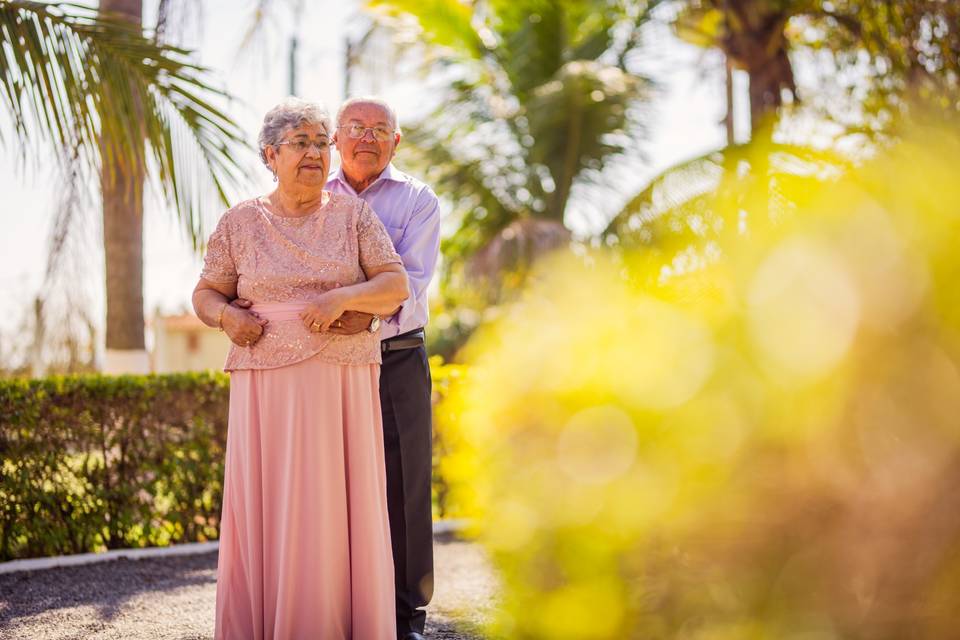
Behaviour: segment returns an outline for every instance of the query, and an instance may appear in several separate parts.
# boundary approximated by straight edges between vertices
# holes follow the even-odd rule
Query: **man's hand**
[[[368,313],[348,310],[344,312],[330,328],[328,332],[343,335],[353,335],[368,330],[372,319],[373,315]]]
[[[242,298],[236,298],[230,302],[230,305],[239,309],[246,310],[249,314],[258,319],[260,319],[260,315],[255,312],[249,310],[253,305],[252,301]],[[266,321],[263,321],[263,324],[266,324]]]
[[[249,347],[256,343],[260,338],[267,321],[259,318],[254,314],[231,304],[224,309],[221,318],[222,328],[234,344],[243,347]]]

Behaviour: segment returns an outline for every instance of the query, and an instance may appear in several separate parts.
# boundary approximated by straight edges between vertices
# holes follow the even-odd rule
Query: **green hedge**
[[[207,373],[136,376],[64,376],[41,379],[0,379],[0,561],[16,559],[210,540],[218,538],[222,491],[229,383],[227,374]],[[446,481],[439,471],[439,459],[446,451],[443,426],[435,428],[434,512],[439,516],[449,515]],[[446,365],[437,357],[430,359],[436,404],[462,376],[461,367]]]
[[[140,376],[71,376],[29,380],[0,380],[0,561],[15,559],[216,539],[221,503],[229,380],[225,374],[202,373]]]

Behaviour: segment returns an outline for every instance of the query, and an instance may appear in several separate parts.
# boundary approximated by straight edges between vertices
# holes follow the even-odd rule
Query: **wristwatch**
[[[370,333],[376,333],[380,326],[381,322],[381,318],[377,315],[373,315],[373,316],[367,329]]]

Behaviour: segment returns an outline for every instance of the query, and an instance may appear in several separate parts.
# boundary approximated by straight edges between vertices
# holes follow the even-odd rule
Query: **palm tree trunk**
[[[725,127],[727,147],[736,144],[735,127],[734,96],[734,82],[733,65],[729,57],[725,55],[725,91],[726,111],[723,122]]]
[[[101,177],[106,283],[106,358],[104,370],[109,373],[143,373],[148,369],[144,337],[143,286],[143,202],[144,166],[143,140],[130,141],[138,151],[139,159],[135,164],[121,163],[109,149],[118,142],[111,140],[105,132],[101,141],[102,160]],[[142,0],[100,0],[100,11],[122,15],[138,26],[142,26]]]
[[[778,111],[783,104],[782,89],[794,90],[794,80],[791,66],[784,41],[783,47],[778,49],[769,59],[752,59],[753,64],[747,67],[749,78],[749,90],[751,121],[751,139],[757,139],[765,135],[771,135]]]
[[[717,0],[714,6],[723,12],[726,29],[721,46],[729,62],[746,71],[749,77],[749,94],[751,121],[751,140],[758,140],[758,134],[771,134],[778,110],[783,103],[783,90],[796,93],[794,76],[788,53],[786,27],[791,14],[783,8],[766,0],[753,0],[745,2],[734,2],[727,0]]]
[[[566,207],[570,196],[573,182],[579,170],[579,157],[578,153],[581,143],[583,124],[583,111],[582,106],[578,101],[580,96],[575,96],[569,105],[568,121],[567,123],[565,153],[561,170],[559,175],[555,176],[556,186],[551,199],[550,217],[562,224],[564,223]]]

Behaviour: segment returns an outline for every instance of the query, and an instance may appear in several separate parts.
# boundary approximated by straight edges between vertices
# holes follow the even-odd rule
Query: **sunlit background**
[[[886,2],[779,0],[390,1],[315,3],[267,2],[144,3],[144,25],[152,38],[157,15],[165,15],[164,40],[195,50],[191,59],[211,68],[204,80],[234,96],[211,98],[252,145],[262,112],[290,92],[335,106],[346,94],[380,93],[397,105],[405,135],[395,164],[431,184],[443,201],[443,259],[433,289],[428,337],[435,383],[435,514],[469,521],[468,535],[487,552],[500,587],[486,635],[512,639],[943,639],[957,636],[960,603],[960,186],[955,165],[960,154],[960,8],[937,0]],[[0,322],[0,369],[9,377],[98,370],[104,353],[104,273],[97,180],[58,161],[57,138],[1,119],[5,194],[0,279],[7,310]],[[169,200],[154,177],[147,198],[144,236],[146,348],[159,363],[160,328],[184,312],[200,264],[189,233],[201,240],[223,207],[204,193],[196,222]],[[249,197],[270,187],[251,150],[239,148],[230,199]]]
[[[263,113],[291,91],[291,68],[297,96],[321,100],[334,111],[346,93],[383,95],[396,105],[402,126],[429,120],[430,111],[441,104],[435,86],[444,86],[447,78],[435,73],[424,75],[420,68],[429,51],[407,44],[420,38],[407,28],[399,34],[377,24],[361,2],[223,1],[215,0],[193,3],[170,0],[166,39],[194,50],[193,59],[211,69],[210,84],[233,95],[227,110],[253,146]],[[3,215],[5,231],[0,237],[0,293],[10,307],[0,320],[0,366],[7,370],[56,370],[103,365],[104,317],[103,254],[99,196],[94,179],[85,204],[63,221],[63,203],[69,180],[57,166],[63,154],[46,142],[36,141],[36,152],[24,158],[17,144],[7,144],[0,156],[0,178],[7,200]],[[599,203],[594,194],[586,194],[572,205],[566,223],[577,236],[587,238],[601,232],[615,213],[660,170],[723,145],[724,89],[723,58],[715,51],[694,47],[672,36],[667,22],[652,21],[644,25],[644,52],[632,64],[658,81],[644,119],[647,131],[637,141],[646,157],[628,156],[611,168]],[[147,320],[188,310],[192,285],[199,273],[200,257],[192,249],[175,210],[155,196],[156,187],[146,200],[144,223],[144,303]],[[43,356],[34,356],[30,349],[38,334],[35,300],[42,298],[51,317],[62,318],[67,308],[75,319],[66,332],[47,319],[41,341],[59,335],[67,342],[80,342],[76,356],[62,348]],[[237,159],[248,170],[244,180],[231,191],[232,201],[268,191],[270,178],[252,150],[242,150]],[[447,355],[464,341],[456,327],[462,321],[471,329],[478,321],[476,308],[434,317],[435,323],[453,327]],[[402,146],[396,164],[422,178],[430,164],[418,162]],[[212,200],[201,213],[208,231],[225,208]],[[147,28],[157,24],[158,0],[145,0],[142,14]],[[450,193],[441,193],[445,201],[447,236],[457,229]],[[737,95],[739,118],[745,131],[749,117],[744,96]],[[66,247],[56,252],[58,234],[69,239]],[[742,91],[745,80],[738,71],[734,78]],[[147,330],[148,349],[152,347],[153,331]]]

